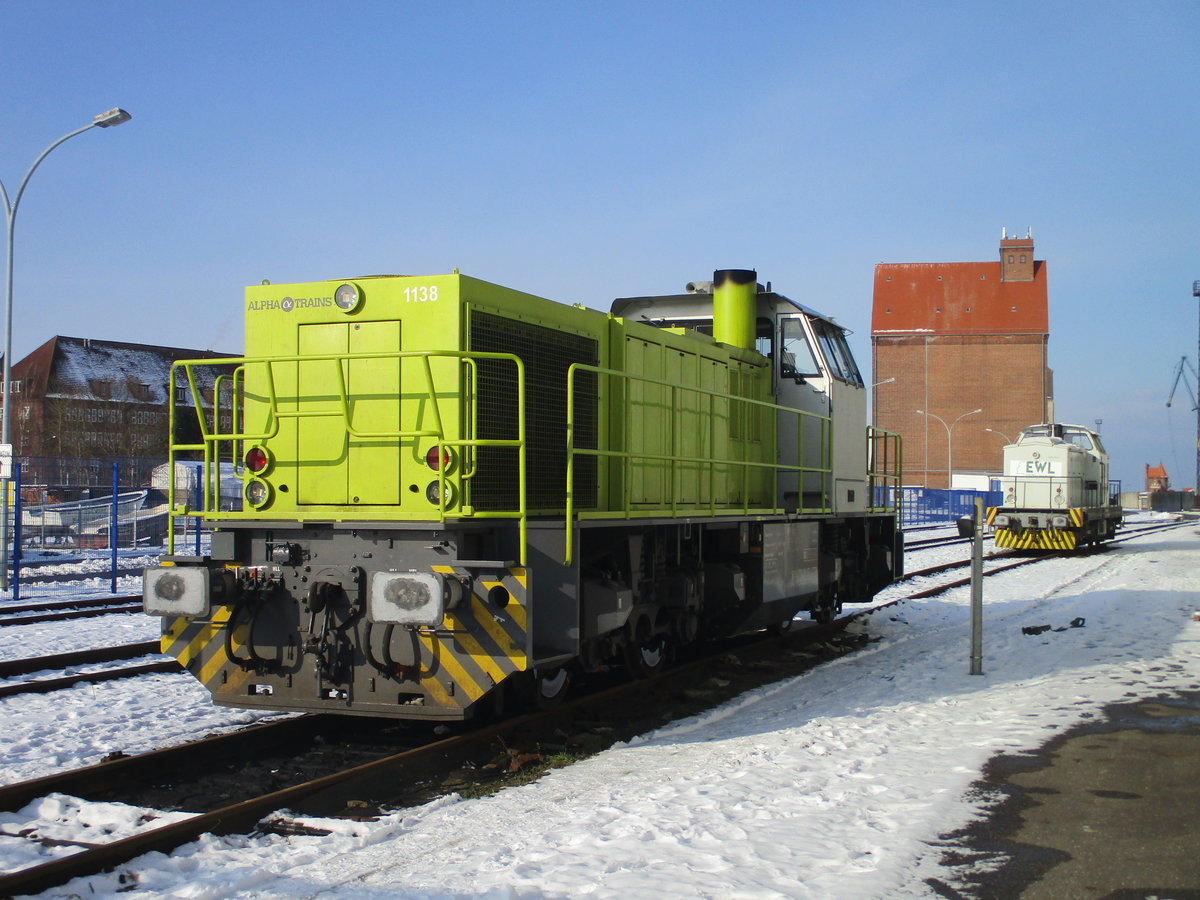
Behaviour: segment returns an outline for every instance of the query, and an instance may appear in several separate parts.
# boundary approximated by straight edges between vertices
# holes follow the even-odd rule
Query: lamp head
[[[132,118],[130,113],[120,108],[113,108],[103,113],[96,115],[93,120],[94,125],[105,128],[121,124],[128,121]]]

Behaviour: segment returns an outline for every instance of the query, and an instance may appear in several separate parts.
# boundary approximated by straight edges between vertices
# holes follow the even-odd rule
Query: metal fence
[[[90,491],[103,490],[106,495],[111,485],[111,472],[114,462],[118,467],[119,484],[122,490],[145,488],[151,484],[157,470],[165,464],[164,457],[121,457],[113,459],[59,457],[21,455],[14,458],[14,462],[20,465],[25,486],[38,485],[62,499],[78,499]]]
[[[975,498],[983,496],[985,507],[1000,505],[1004,494],[998,491],[951,490],[916,487],[903,487],[902,492],[902,527],[911,527],[925,525],[952,524],[960,517],[973,515]]]
[[[108,462],[108,485],[99,484],[95,461],[67,460],[59,468],[40,466],[35,469],[40,477],[56,471],[88,476],[88,487],[82,487],[79,477],[65,485],[50,485],[41,477],[36,480],[38,491],[30,490],[23,461],[15,464],[9,495],[10,573],[8,590],[0,590],[0,601],[14,601],[23,597],[47,598],[51,596],[140,592],[140,571],[165,550],[170,519],[167,512],[165,481],[169,476],[162,461],[136,460],[133,476],[119,463]],[[985,506],[1000,505],[1002,493],[901,487],[902,527],[951,524],[960,517],[973,514],[975,496],[983,494]],[[176,520],[176,552],[202,556],[207,550],[210,532],[199,518],[183,518]],[[197,463],[178,463],[175,469],[177,498],[191,497],[189,506],[199,509],[202,478]],[[222,482],[231,481],[230,498],[222,498],[234,503],[237,478],[222,472]],[[102,495],[69,500],[54,500],[72,491]],[[895,489],[889,487],[887,497],[879,496],[877,502],[894,501]],[[28,502],[35,492],[43,497],[42,502]]]
[[[107,484],[98,483],[94,461],[66,460],[61,468],[34,467],[38,477],[54,471],[89,474],[86,487],[78,479],[62,485],[29,478],[21,461],[13,465],[13,478],[8,482],[9,574],[7,590],[0,590],[0,601],[140,593],[140,572],[165,550],[169,525],[165,485],[154,486],[165,478],[162,461],[138,461],[132,478],[119,462],[107,461]],[[175,520],[177,552],[201,555],[208,550],[209,532],[197,518]],[[176,473],[180,500],[200,489],[194,465],[181,464]]]

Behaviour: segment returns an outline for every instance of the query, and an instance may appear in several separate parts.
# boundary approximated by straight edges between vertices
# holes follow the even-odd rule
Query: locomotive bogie
[[[519,538],[514,529],[463,530],[303,528],[292,532],[240,528],[219,532],[210,558],[172,558],[146,578],[147,606],[165,614],[163,647],[208,687],[217,703],[229,706],[457,720],[488,706],[490,694],[530,673],[553,673],[568,664],[590,673],[622,665],[644,675],[673,653],[701,639],[758,629],[789,621],[804,610],[826,620],[846,599],[871,595],[892,578],[886,563],[895,535],[864,518],[824,522],[664,522],[580,528],[580,565],[568,567],[552,557],[562,543],[557,528],[533,527],[529,569],[511,561],[462,558],[460,548],[513,548]],[[191,576],[191,590],[156,598],[154,591],[175,575]],[[205,595],[200,613],[196,594],[221,581],[221,596]],[[870,555],[876,553],[872,582]]]

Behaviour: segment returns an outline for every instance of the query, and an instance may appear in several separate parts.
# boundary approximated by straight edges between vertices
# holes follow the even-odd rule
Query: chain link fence
[[[158,560],[167,545],[170,474],[164,460],[136,458],[104,460],[25,457],[14,462],[12,480],[2,483],[8,488],[8,587],[0,590],[0,602],[131,594],[140,594],[142,569]],[[197,518],[176,520],[176,548],[178,553],[202,554],[207,551],[209,533]],[[176,500],[199,506],[200,463],[182,462],[175,466]]]
[[[998,491],[951,490],[916,487],[903,487],[902,492],[902,514],[901,523],[904,528],[942,524],[951,525],[960,517],[973,515],[975,497],[983,496],[985,507],[1000,505],[1004,494]]]

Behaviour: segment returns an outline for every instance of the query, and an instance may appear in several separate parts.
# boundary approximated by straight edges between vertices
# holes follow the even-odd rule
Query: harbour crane
[[[1195,368],[1184,355],[1177,364],[1170,394],[1166,403],[1167,407],[1171,406],[1177,389],[1182,381],[1186,393],[1192,401],[1192,410],[1197,413],[1196,474],[1195,488],[1200,493],[1200,399],[1198,395],[1200,387],[1200,379]],[[1196,295],[1200,298],[1200,282],[1196,282]],[[1191,374],[1191,382],[1188,378],[1189,370]]]
[[[1192,411],[1200,411],[1200,404],[1194,384],[1200,383],[1200,376],[1185,355],[1175,367],[1175,372],[1171,389],[1166,406],[1171,407],[1177,389],[1182,381],[1185,390],[1192,402]],[[1191,374],[1191,380],[1189,381],[1188,374],[1189,370]]]

